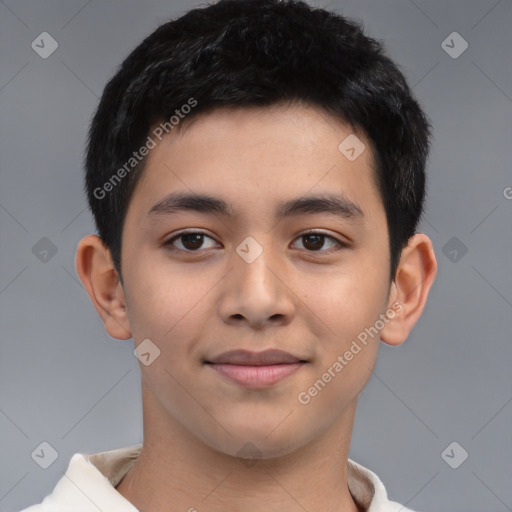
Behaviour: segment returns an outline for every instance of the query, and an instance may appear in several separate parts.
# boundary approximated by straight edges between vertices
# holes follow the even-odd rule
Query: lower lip
[[[258,389],[270,386],[282,380],[296,372],[304,363],[300,363],[270,365],[266,366],[247,366],[228,364],[209,364],[213,369],[229,379],[239,384],[252,389]]]

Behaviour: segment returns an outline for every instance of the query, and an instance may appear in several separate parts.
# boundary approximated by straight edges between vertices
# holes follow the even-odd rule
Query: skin
[[[389,281],[388,232],[383,204],[376,187],[370,142],[358,132],[367,149],[351,162],[337,148],[353,129],[313,107],[283,105],[256,109],[221,109],[199,117],[182,131],[169,133],[149,154],[144,175],[131,198],[122,235],[122,285],[112,263],[110,253],[95,234],[82,239],[77,249],[76,269],[111,337],[134,340],[135,347],[148,338],[160,349],[160,355],[148,366],[141,364],[144,429],[143,453],[116,489],[142,512],[190,510],[267,512],[315,510],[355,512],[359,509],[347,487],[347,461],[358,396],[370,377],[381,341],[391,345],[403,344],[422,312],[438,267],[431,242],[425,234],[415,234],[404,249],[394,281]],[[253,390],[228,381],[203,362],[225,351],[243,348],[254,352],[276,347],[308,361],[297,372],[269,388]],[[277,220],[273,212],[282,201],[325,193],[340,193],[359,206],[365,217],[348,220],[321,211]],[[235,216],[188,211],[152,216],[146,213],[167,194],[180,191],[208,194],[230,202]],[[298,402],[298,393],[308,390],[349,347],[358,334],[373,325],[398,300],[401,309],[307,405]],[[235,251],[248,235],[255,239],[264,252],[250,264]],[[188,227],[206,234],[202,246],[177,238],[172,246],[163,244]],[[257,453],[252,464],[239,453],[249,442]],[[316,239],[300,236],[312,228],[335,238]],[[336,240],[349,244],[339,248]]]

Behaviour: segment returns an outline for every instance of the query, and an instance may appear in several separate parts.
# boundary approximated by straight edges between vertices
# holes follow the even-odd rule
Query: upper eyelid
[[[183,235],[190,234],[201,234],[213,239],[214,241],[215,239],[216,238],[206,232],[199,229],[193,228],[189,228],[172,235],[164,240],[164,244],[166,244],[172,241],[173,240],[178,238]]]
[[[344,247],[348,247],[349,245],[348,241],[341,240],[335,236],[318,229],[314,229],[307,231],[303,232],[296,236],[294,240],[295,240],[303,236],[305,236],[311,234],[317,234],[325,236],[325,237],[335,241],[339,246]],[[307,251],[312,253],[317,252],[329,252],[327,251]]]

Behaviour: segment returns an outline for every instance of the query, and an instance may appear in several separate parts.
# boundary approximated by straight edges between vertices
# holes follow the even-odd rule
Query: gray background
[[[440,268],[423,315],[405,345],[394,349],[383,344],[374,374],[360,398],[350,457],[375,471],[384,482],[390,498],[419,511],[499,512],[512,509],[512,382],[511,378],[512,278],[512,170],[512,3],[508,0],[455,1],[385,0],[317,2],[313,4],[338,10],[363,22],[369,35],[384,41],[389,53],[401,67],[434,125],[434,146],[429,165],[428,207],[421,228],[433,241]],[[0,3],[0,158],[2,178],[0,194],[1,249],[0,284],[1,332],[0,383],[0,511],[15,511],[39,501],[52,490],[75,452],[93,453],[142,442],[142,425],[138,363],[133,354],[132,342],[110,339],[74,271],[74,254],[79,239],[95,230],[82,193],[81,169],[86,130],[104,85],[130,50],[158,25],[198,4],[183,1],[5,0]],[[30,456],[43,440],[55,448],[59,458],[47,469],[40,468]],[[58,49],[45,60],[30,45],[45,30],[58,41]],[[458,58],[451,58],[441,44],[455,30],[470,44]],[[449,452],[451,465],[460,461],[464,449],[470,456],[455,470],[440,455],[454,440],[461,445]],[[33,248],[43,236],[51,240],[58,252],[44,254]],[[460,50],[460,40],[446,43]]]

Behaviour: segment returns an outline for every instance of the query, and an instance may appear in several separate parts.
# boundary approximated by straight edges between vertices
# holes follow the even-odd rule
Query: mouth
[[[233,383],[252,389],[259,389],[268,387],[274,385],[295,373],[308,362],[286,352],[272,349],[257,353],[243,350],[237,350],[223,353],[211,360],[204,361],[204,364],[213,369],[217,374]]]

